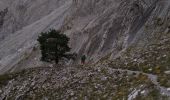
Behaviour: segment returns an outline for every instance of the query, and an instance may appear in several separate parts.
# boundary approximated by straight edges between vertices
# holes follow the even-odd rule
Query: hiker
[[[86,56],[87,55],[83,55],[81,58],[81,64],[85,64]]]

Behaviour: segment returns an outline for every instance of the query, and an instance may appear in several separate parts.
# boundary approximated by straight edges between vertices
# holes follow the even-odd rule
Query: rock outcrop
[[[42,65],[39,60],[39,53],[35,53],[38,49],[34,51],[33,48],[37,48],[37,44],[36,40],[38,33],[42,31],[46,31],[51,28],[60,29],[71,38],[70,44],[72,51],[78,53],[78,57],[76,63],[78,63],[81,55],[86,54],[90,63],[96,62],[101,58],[107,55],[111,55],[111,58],[114,58],[120,55],[121,51],[123,51],[130,45],[139,44],[139,46],[143,46],[149,43],[154,39],[154,36],[160,36],[156,33],[160,31],[163,32],[169,30],[168,28],[170,3],[168,0],[120,0],[122,1],[114,0],[74,0],[38,0],[34,1],[30,0],[23,1],[19,0],[8,0],[6,1],[8,12],[4,17],[3,24],[0,30],[0,37],[2,38],[0,44],[0,64],[1,72],[12,71],[17,70],[21,68],[26,68],[29,66],[33,67]],[[162,22],[166,22],[161,26],[163,27],[159,27],[155,24],[162,24]],[[149,41],[151,36],[153,39]],[[36,61],[31,59],[37,59]],[[15,66],[21,66],[19,68]]]

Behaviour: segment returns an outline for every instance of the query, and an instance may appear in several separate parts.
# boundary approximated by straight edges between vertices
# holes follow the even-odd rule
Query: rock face
[[[4,18],[3,24],[1,28],[0,35],[4,39],[1,39],[1,48],[0,52],[1,62],[0,67],[1,65],[1,71],[4,72],[8,70],[12,70],[10,69],[15,67],[14,66],[18,64],[22,66],[22,65],[26,67],[28,63],[28,66],[33,65],[34,67],[39,65],[38,57],[36,57],[36,53],[38,56],[38,53],[33,52],[31,48],[35,48],[36,40],[37,37],[39,32],[47,30],[51,28],[57,28],[61,27],[62,23],[63,23],[66,16],[69,12],[69,6],[71,5],[71,1],[67,0],[63,1],[59,0],[54,0],[49,2],[48,0],[43,0],[36,1],[28,0],[24,2],[21,0],[16,0],[12,1],[13,0],[9,1],[8,13],[7,14]],[[18,7],[24,7],[19,9],[18,11]],[[21,60],[25,62],[20,62]],[[25,59],[29,59],[28,61]],[[28,58],[31,57],[30,59]],[[33,60],[36,59],[38,60]]]
[[[51,28],[60,29],[71,38],[70,44],[72,51],[78,53],[78,57],[76,63],[78,63],[81,55],[86,54],[89,62],[95,62],[101,58],[107,55],[112,59],[118,56],[120,56],[121,52],[127,50],[125,49],[132,45],[143,46],[152,42],[157,39],[161,35],[157,33],[165,32],[165,33],[169,31],[170,1],[168,0],[23,0],[2,0],[3,3],[6,4],[5,8],[0,8],[2,13],[7,8],[7,12],[3,15],[4,16],[0,15],[0,22],[2,22],[0,29],[0,74],[9,71],[13,71],[25,68],[32,67],[40,66],[42,63],[38,60],[40,55],[37,46],[36,38],[37,38],[39,32],[46,31]]]
[[[0,9],[1,11],[6,8],[6,3],[5,3],[2,1],[0,1]]]
[[[0,75],[0,88],[0,100],[12,99],[21,100],[40,100],[69,99],[74,100],[89,99],[96,100],[101,99],[108,100],[132,100],[136,99],[143,100],[170,100],[170,93],[169,89],[170,85],[170,77],[167,72],[170,68],[170,0],[1,0],[0,3]],[[68,65],[51,65],[43,63],[39,60],[40,56],[39,46],[36,40],[40,32],[49,30],[51,28],[58,29],[70,37],[71,52],[76,52],[78,55],[76,60],[68,62]],[[79,59],[83,54],[87,55],[88,64],[79,65]],[[14,72],[17,71],[17,73],[2,74],[4,73]],[[19,70],[24,69],[26,70],[19,71]]]

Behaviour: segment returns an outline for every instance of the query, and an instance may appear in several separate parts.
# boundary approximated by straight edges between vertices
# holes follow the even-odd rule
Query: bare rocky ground
[[[103,100],[119,100],[117,99],[124,100],[122,99],[129,100],[133,100],[137,99],[142,100],[167,100],[169,99],[167,95],[161,93],[161,92],[148,76],[140,72],[122,70],[118,70],[106,67],[107,63],[99,66],[89,65],[62,66],[58,65],[53,68],[37,68],[33,69],[25,70],[21,72],[1,76],[0,87],[1,87],[0,92],[0,96],[2,100],[92,100],[96,99]]]

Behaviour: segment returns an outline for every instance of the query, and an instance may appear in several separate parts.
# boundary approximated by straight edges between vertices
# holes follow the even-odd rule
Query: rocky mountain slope
[[[170,65],[170,0],[61,0],[2,0],[1,4],[5,4],[5,6],[1,8],[0,19],[0,74],[12,72],[16,73],[5,74],[0,76],[0,99],[5,100],[21,100],[25,99],[38,100],[73,99],[87,99],[132,100],[138,99],[145,100],[170,100],[170,79],[169,75]],[[71,52],[76,52],[78,55],[75,61],[68,62],[68,65],[58,65],[52,66],[39,61],[40,55],[39,48],[36,39],[40,32],[49,30],[51,28],[60,29],[62,32],[70,37]],[[86,65],[79,65],[80,58],[83,54],[87,55],[88,60]],[[19,71],[22,69],[26,69],[23,71]]]
[[[89,66],[59,66],[56,68],[39,68],[26,70],[19,73],[15,73],[7,75],[1,76],[0,79],[5,81],[0,83],[1,88],[0,95],[0,99],[5,100],[62,100],[81,100],[92,100],[96,99],[103,100],[137,100],[135,99],[144,100],[169,100],[169,92],[166,90],[160,91],[159,86],[153,83],[152,82],[152,78],[145,74],[135,71],[118,70],[106,67],[102,65],[98,66],[94,66],[87,65]]]
[[[51,1],[45,0],[38,0],[34,1],[30,0],[23,1],[19,0],[1,0],[8,5],[4,14],[1,19],[2,23],[0,31],[1,43],[0,51],[1,63],[1,73],[11,70],[19,70],[15,66],[19,64],[20,68],[21,67],[27,68],[29,66],[35,67],[41,65],[40,61],[29,61],[32,59],[38,59],[39,55],[37,52],[37,56],[31,56],[31,54],[36,54],[34,53],[39,51],[32,51],[32,48],[36,47],[35,45],[37,44],[36,40],[38,33],[42,31],[46,31],[51,28],[60,29],[71,38],[70,46],[72,47],[72,52],[76,52],[79,56],[76,62],[79,62],[79,57],[83,54],[88,55],[89,62],[94,62],[103,57],[109,53],[112,53],[113,57],[128,46],[141,40],[141,44],[146,45],[149,37],[153,37],[159,31],[164,31],[168,30],[167,25],[162,27],[157,27],[156,22],[160,25],[162,21],[166,21],[166,24],[168,24],[169,10],[169,0],[141,0],[124,0],[120,1],[114,0],[104,0],[106,1],[98,0],[94,1],[88,0],[85,1],[81,0],[62,0],[64,1],[56,0]],[[148,25],[148,30],[146,29]],[[33,62],[33,64],[28,62]],[[24,60],[24,64],[22,63]]]
[[[1,45],[0,49],[1,48],[0,52],[1,62],[0,66],[1,70],[1,73],[14,69],[15,69],[15,65],[19,64],[22,60],[26,64],[22,65],[26,68],[29,66],[33,67],[38,66],[39,61],[35,60],[29,61],[32,59],[39,59],[34,56],[35,54],[39,55],[36,53],[32,52],[32,48],[35,46],[37,37],[39,32],[47,30],[50,28],[59,28],[62,24],[68,12],[66,13],[71,3],[71,1],[66,2],[58,0],[50,1],[48,6],[48,0],[42,0],[36,1],[28,0],[24,2],[21,2],[21,0],[14,0],[16,1],[10,0],[9,3],[8,11],[4,18],[3,19],[3,24],[1,27],[1,35],[3,38],[0,43]],[[18,8],[20,6],[25,7],[28,9],[26,11],[22,11],[20,10],[24,10],[24,8],[19,8],[19,11]],[[27,61],[25,61],[25,60],[29,58],[29,57],[34,57],[35,58],[31,58]],[[30,54],[34,54],[33,56]],[[17,11],[12,11],[15,10]]]

